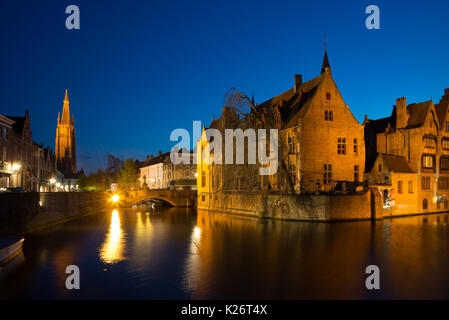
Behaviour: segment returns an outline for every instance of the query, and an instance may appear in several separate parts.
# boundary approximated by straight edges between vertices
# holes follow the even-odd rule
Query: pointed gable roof
[[[407,106],[407,110],[410,116],[409,117],[406,128],[414,128],[422,126],[425,122],[428,113],[430,109],[432,104],[431,100],[419,103],[414,103]]]
[[[70,124],[70,115],[69,102],[68,95],[68,91],[66,88],[65,95],[63,109],[61,120],[61,124]]]
[[[262,103],[257,106],[257,110],[260,111],[266,108],[278,108],[281,115],[281,118],[284,123],[288,123],[294,115],[299,114],[300,117],[305,113],[316,90],[323,80],[326,74],[320,74],[320,75],[306,82],[302,83],[296,91],[292,88]]]
[[[322,73],[326,72],[326,68],[329,68],[329,72],[330,70],[330,64],[328,59],[327,50],[325,47],[325,52],[324,54],[322,66],[321,70],[321,74],[324,74]]]

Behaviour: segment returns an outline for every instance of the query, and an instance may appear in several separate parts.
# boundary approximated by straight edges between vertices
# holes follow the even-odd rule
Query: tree
[[[85,176],[84,172],[80,172],[79,177],[78,185],[80,190],[85,191],[87,189],[88,185],[87,177]]]
[[[124,190],[128,190],[133,186],[134,186],[137,181],[137,170],[134,162],[133,159],[129,159],[124,162],[124,163],[123,167],[120,172],[119,181],[120,188]]]

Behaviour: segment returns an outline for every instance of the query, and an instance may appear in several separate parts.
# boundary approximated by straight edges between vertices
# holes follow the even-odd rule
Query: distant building
[[[189,152],[185,150],[185,153],[180,153],[181,157],[186,157],[183,159],[183,163],[173,164],[170,158],[164,163],[163,170],[163,184],[164,188],[177,189],[188,189],[195,190],[197,189],[196,168],[196,164],[194,164],[194,156],[193,152]]]
[[[45,148],[33,141],[29,114],[27,110],[24,117],[12,116],[6,117],[0,114],[0,131],[1,135],[0,142],[1,157],[0,168],[0,188],[13,187],[18,187],[28,191],[49,191],[50,181],[56,175],[55,158],[52,150]]]
[[[74,116],[70,117],[69,101],[67,89],[66,88],[63,106],[62,117],[60,117],[60,113],[58,113],[58,120],[56,134],[55,150],[57,162],[57,169],[64,174],[67,178],[71,178],[77,171],[76,154],[76,146],[74,122]]]
[[[181,163],[179,164],[173,164],[170,158],[170,152],[163,153],[160,150],[158,156],[154,157],[153,155],[147,157],[146,161],[140,163],[139,178],[139,183],[141,187],[147,186],[150,189],[189,189],[196,190],[196,166],[193,162],[193,153],[188,153],[188,164]]]
[[[150,189],[164,189],[168,187],[164,182],[163,168],[166,161],[169,160],[169,152],[163,154],[160,150],[158,156],[154,157],[152,155],[147,157],[147,160],[139,164],[139,181],[141,188],[145,185]]]

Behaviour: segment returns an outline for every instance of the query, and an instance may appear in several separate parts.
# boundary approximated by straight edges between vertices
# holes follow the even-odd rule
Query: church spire
[[[326,72],[326,68],[328,68],[330,73],[330,71],[331,71],[329,62],[327,52],[327,48],[325,48],[324,59],[323,57],[323,62],[321,70],[321,74],[324,74],[322,73]]]
[[[61,123],[64,124],[70,124],[70,117],[69,102],[68,95],[68,91],[66,88],[65,95],[63,109],[61,120]]]

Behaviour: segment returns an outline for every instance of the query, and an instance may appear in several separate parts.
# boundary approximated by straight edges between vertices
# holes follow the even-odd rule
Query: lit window
[[[423,167],[426,168],[433,168],[433,157],[429,155],[425,156],[423,156]]]

